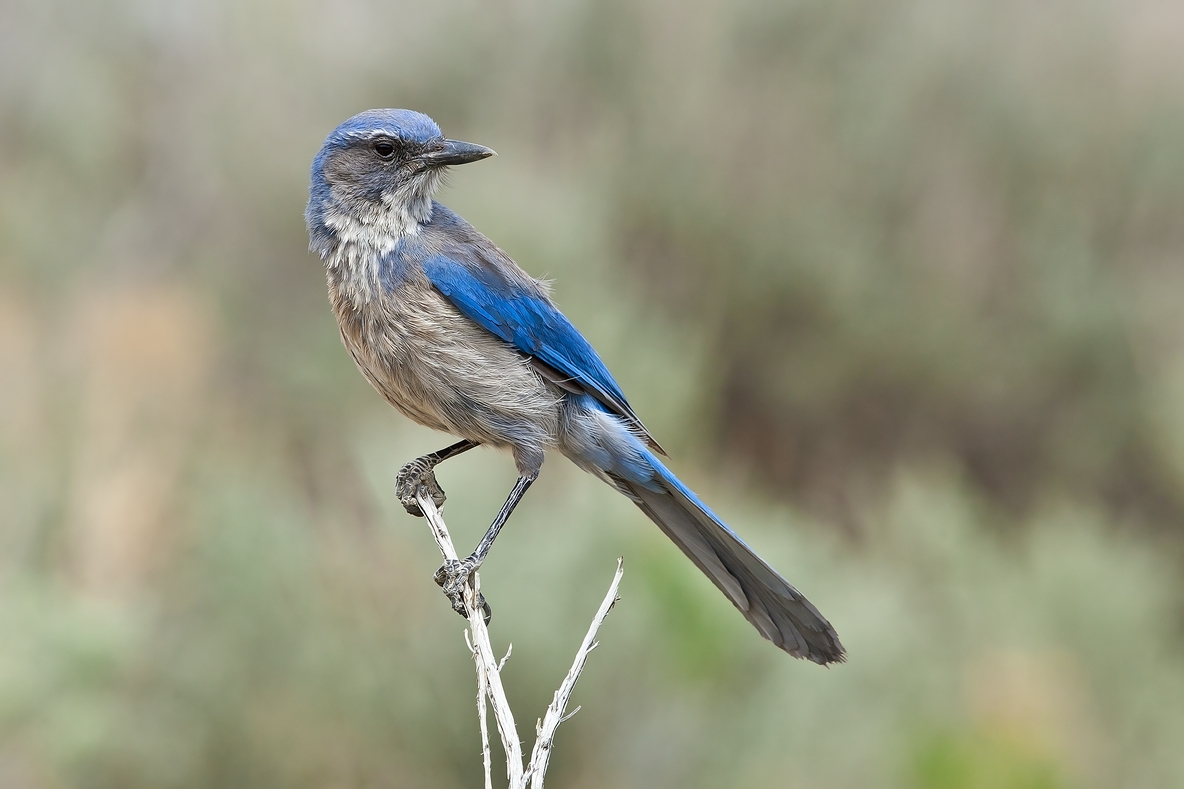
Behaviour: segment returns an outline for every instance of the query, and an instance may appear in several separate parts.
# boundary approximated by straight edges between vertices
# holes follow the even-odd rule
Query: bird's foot
[[[398,473],[396,479],[396,492],[403,507],[409,514],[422,518],[424,514],[417,500],[417,496],[421,488],[426,490],[437,507],[442,507],[446,500],[445,492],[436,479],[434,472],[435,464],[430,457],[421,457],[405,465]]]
[[[441,587],[448,598],[452,607],[458,614],[467,619],[470,613],[465,603],[466,586],[480,565],[471,556],[463,560],[449,560],[436,571],[433,580]],[[476,603],[482,610],[485,624],[488,625],[492,616],[491,608],[481,593],[477,592]]]

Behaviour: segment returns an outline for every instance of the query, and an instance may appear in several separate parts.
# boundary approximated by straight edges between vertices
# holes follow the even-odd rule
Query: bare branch
[[[566,707],[579,676],[583,669],[589,652],[596,646],[595,638],[599,628],[618,599],[617,592],[623,573],[623,562],[618,558],[618,565],[610,587],[594,618],[576,655],[572,666],[553,698],[538,729],[538,735],[532,751],[530,763],[526,771],[531,780],[531,789],[543,789],[543,782],[552,749],[554,734],[560,723],[568,717],[564,715]]]
[[[558,725],[579,711],[579,706],[569,714],[565,714],[566,707],[588,655],[598,644],[595,639],[597,631],[618,599],[617,592],[623,572],[622,561],[618,558],[618,565],[611,585],[576,655],[572,666],[536,728],[537,736],[528,766],[524,769],[522,748],[517,733],[513,715],[500,680],[500,672],[510,654],[509,648],[500,663],[494,655],[482,608],[478,605],[480,585],[478,573],[474,572],[464,589],[469,625],[466,642],[474,658],[478,683],[478,715],[481,730],[486,789],[492,789],[491,760],[487,723],[486,698],[492,703],[494,716],[506,756],[509,789],[526,789],[528,780],[532,789],[543,789],[543,781],[552,749],[554,735]],[[434,538],[446,562],[458,557],[444,521],[427,490],[421,487],[417,494],[416,499],[430,526]]]
[[[483,789],[492,789],[491,766],[491,753],[488,734],[487,709],[488,684],[481,667],[477,651],[470,638],[469,630],[464,633],[465,640],[477,667],[478,692],[477,701],[485,783]]]
[[[465,586],[465,600],[475,653],[479,687],[484,680],[506,756],[507,772],[510,788],[523,787],[522,774],[523,767],[521,745],[517,735],[513,714],[501,683],[497,660],[492,648],[488,631],[484,621],[482,608],[476,603],[479,584],[479,575],[475,571]],[[416,497],[421,509],[430,525],[432,533],[445,560],[457,560],[458,556],[445,524],[428,491],[421,486]]]

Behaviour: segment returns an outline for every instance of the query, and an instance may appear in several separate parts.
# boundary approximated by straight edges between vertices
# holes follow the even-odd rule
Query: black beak
[[[463,164],[478,161],[496,155],[492,149],[476,144],[449,139],[445,139],[439,147],[418,157],[426,164],[433,167]]]

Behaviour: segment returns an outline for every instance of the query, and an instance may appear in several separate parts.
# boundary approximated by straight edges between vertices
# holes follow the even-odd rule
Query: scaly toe
[[[455,560],[449,560],[437,570],[433,577],[435,582],[440,586],[449,600],[453,610],[463,617],[468,618],[469,613],[465,603],[465,595],[466,587],[472,575],[477,570],[477,564],[470,559],[461,561]],[[478,605],[483,611],[485,620],[487,625],[491,617],[491,609],[482,594],[478,593]]]
[[[399,472],[396,478],[396,492],[402,505],[409,514],[418,517],[423,517],[423,512],[417,500],[417,496],[422,487],[428,492],[437,508],[442,507],[446,500],[445,492],[439,484],[434,474],[434,466],[423,458],[419,458],[405,465]]]

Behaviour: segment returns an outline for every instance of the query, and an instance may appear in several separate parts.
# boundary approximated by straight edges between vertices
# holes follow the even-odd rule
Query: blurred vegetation
[[[583,629],[609,579],[617,554],[627,561],[623,598],[576,693],[583,710],[560,732],[552,780],[557,787],[888,786],[946,789],[1184,786],[1184,582],[1184,319],[1184,11],[1164,0],[1013,3],[982,0],[755,0],[379,3],[10,0],[0,5],[0,787],[463,787],[480,781],[473,680],[457,620],[428,579],[439,560],[421,524],[402,514],[391,488],[399,464],[448,440],[408,424],[370,391],[340,347],[301,220],[310,157],[337,122],[368,106],[405,106],[431,113],[451,136],[492,145],[502,156],[454,174],[442,198],[555,288],[558,301],[601,351],[685,478],[832,618],[852,661],[827,672],[772,650],[629,503],[559,459],[551,461],[483,571],[497,638],[516,645],[505,678],[522,721],[544,709]],[[472,453],[443,468],[449,519],[464,542],[475,540],[511,484],[512,464],[490,453]]]

